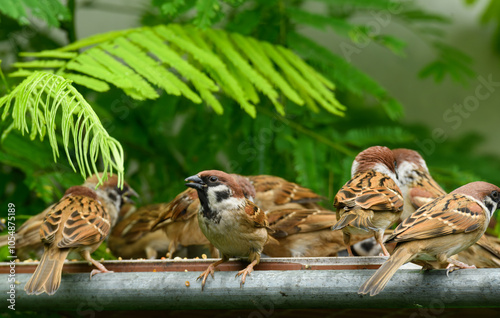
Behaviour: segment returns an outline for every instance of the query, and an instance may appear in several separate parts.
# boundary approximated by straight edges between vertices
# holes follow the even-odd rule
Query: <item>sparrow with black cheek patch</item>
[[[291,208],[293,209],[275,209],[266,213],[270,227],[274,232],[271,234],[280,244],[267,244],[264,248],[264,254],[273,257],[322,257],[337,256],[337,252],[344,249],[342,238],[342,234],[338,231],[331,231],[331,227],[337,223],[336,213],[332,211],[320,209]],[[351,240],[356,242],[364,238],[363,237],[354,235]]]
[[[391,150],[387,147],[375,146],[367,149],[358,154],[352,165],[352,178],[339,191],[335,197],[334,202],[336,209],[338,222],[333,226],[332,230],[342,229],[345,244],[350,256],[353,256],[350,244],[352,234],[364,235],[372,233],[386,256],[389,254],[382,241],[386,229],[398,221],[403,208],[403,197],[397,183],[396,167],[395,158]]]
[[[390,279],[401,265],[413,260],[428,261],[437,261],[441,263],[449,263],[447,273],[459,268],[475,268],[450,257],[464,250],[479,240],[484,233],[493,214],[499,206],[500,198],[500,188],[492,184],[484,182],[473,182],[459,188],[447,195],[440,197],[418,209],[398,226],[390,238],[385,242],[393,242],[397,243],[392,255],[376,272],[376,273],[361,286],[357,293],[375,295],[382,291]]]
[[[167,253],[170,241],[165,232],[161,230],[151,231],[151,228],[158,218],[159,214],[163,212],[168,204],[154,204],[141,207],[124,215],[122,219],[114,226],[108,239],[107,245],[115,257],[127,258],[143,258],[154,259],[158,258],[158,254],[163,255]]]
[[[392,151],[395,157],[397,165],[397,174],[400,185],[400,190],[402,191],[404,198],[404,207],[403,212],[401,215],[401,222],[415,211],[416,209],[440,196],[447,194],[431,176],[427,167],[426,163],[419,153],[413,150],[407,149],[394,149]]]
[[[260,208],[251,201],[245,198],[243,190],[234,177],[224,172],[215,170],[208,170],[187,178],[186,186],[196,189],[201,203],[198,213],[198,220],[201,231],[222,255],[222,259],[210,265],[197,279],[202,279],[202,291],[208,275],[214,275],[214,268],[220,264],[228,261],[230,257],[245,257],[249,259],[250,263],[245,269],[238,272],[236,276],[242,276],[241,285],[245,284],[246,276],[253,271],[253,267],[259,263],[261,254],[265,244],[274,239],[268,234],[273,231],[268,227],[266,215]]]
[[[45,292],[50,295],[54,294],[60,286],[62,268],[67,255],[72,250],[79,252],[83,258],[98,268],[93,270],[90,275],[109,272],[103,265],[91,258],[90,253],[96,250],[109,233],[110,229],[110,218],[103,205],[99,200],[95,191],[84,186],[75,186],[68,189],[62,199],[51,207],[46,214],[39,230],[41,239],[44,245],[44,253],[34,273],[24,287],[27,294],[33,294],[37,295]]]

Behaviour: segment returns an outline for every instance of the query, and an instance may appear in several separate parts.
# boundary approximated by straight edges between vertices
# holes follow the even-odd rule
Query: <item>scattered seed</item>
[[[118,257],[118,260],[121,261],[122,259],[122,257]]]
[[[185,284],[186,287],[190,287],[190,282],[188,281],[186,281]]]
[[[207,255],[206,254],[202,254],[202,259],[207,259]]]

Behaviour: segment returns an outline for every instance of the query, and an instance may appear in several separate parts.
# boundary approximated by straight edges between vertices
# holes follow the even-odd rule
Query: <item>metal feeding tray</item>
[[[240,278],[235,277],[236,272],[244,268],[248,263],[236,259],[218,266],[213,280],[210,276],[203,291],[197,277],[215,259],[145,260],[126,260],[101,262],[115,273],[99,274],[90,279],[89,274],[92,268],[85,262],[79,261],[75,262],[69,261],[64,265],[61,286],[54,295],[26,295],[23,288],[38,262],[16,262],[16,310],[52,309],[77,311],[81,313],[106,310],[164,310],[185,309],[306,308],[389,308],[456,307],[499,306],[500,292],[500,269],[488,269],[461,270],[452,273],[447,277],[444,270],[422,272],[417,265],[407,264],[400,268],[382,293],[374,297],[357,295],[357,290],[387,258],[385,257],[334,257],[330,258],[263,258],[252,274],[248,276],[245,284],[240,287]],[[10,268],[8,263],[0,263],[0,292],[8,292],[10,287],[8,280]]]

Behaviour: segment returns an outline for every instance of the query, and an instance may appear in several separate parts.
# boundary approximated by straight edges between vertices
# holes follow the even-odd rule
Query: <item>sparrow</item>
[[[419,153],[413,150],[400,148],[392,150],[396,160],[397,166],[397,174],[400,185],[400,189],[404,198],[404,207],[401,216],[401,221],[402,221],[412,214],[416,209],[440,196],[447,194],[431,176],[427,167],[425,160],[421,157]]]
[[[353,256],[350,244],[352,234],[364,235],[372,233],[385,255],[390,256],[382,241],[386,229],[398,221],[402,212],[404,203],[402,194],[398,185],[396,170],[396,160],[391,150],[387,147],[375,146],[367,149],[358,154],[353,162],[351,171],[352,177],[337,193],[334,200],[338,222],[333,226],[332,230],[342,229],[344,242],[350,256]]]
[[[248,176],[243,176],[235,174],[231,174],[242,188],[244,196],[251,201],[253,201],[265,212],[275,209],[281,209],[292,208],[296,209],[313,208],[321,208],[315,203],[323,199],[323,198],[312,191],[279,177],[266,175]],[[162,227],[170,241],[169,252],[171,258],[179,245],[185,246],[194,245],[208,245],[212,257],[217,258],[219,255],[217,249],[213,247],[199,228],[197,216],[200,205],[197,191],[192,188],[188,188],[173,199],[170,203],[165,206],[156,223],[152,228],[152,232]]]
[[[108,247],[114,256],[125,258],[143,258],[154,259],[158,258],[158,254],[165,255],[169,247],[170,241],[165,232],[161,230],[151,231],[152,226],[157,219],[159,214],[163,212],[167,204],[152,204],[135,209],[133,208],[125,214],[113,228],[107,242]]]
[[[84,186],[73,186],[67,190],[61,200],[53,205],[44,217],[39,231],[41,239],[44,245],[44,251],[41,260],[32,276],[26,284],[24,288],[27,294],[33,294],[37,295],[45,292],[49,295],[53,295],[60,286],[62,269],[66,257],[71,250],[79,252],[83,258],[99,269],[92,270],[90,277],[96,274],[109,272],[103,265],[93,259],[89,254],[97,249],[109,233],[111,225],[110,217],[97,195],[96,191]]]
[[[337,252],[344,249],[342,238],[342,234],[338,231],[331,231],[331,227],[337,223],[336,213],[332,211],[323,209],[315,209],[293,208],[291,209],[276,209],[266,213],[269,223],[269,227],[273,230],[272,237],[276,239],[279,244],[268,244],[264,246],[263,253],[271,257],[322,257],[337,256]],[[365,237],[354,235],[353,240],[357,242],[361,240]]]
[[[499,206],[500,198],[500,188],[492,184],[480,181],[467,184],[444,196],[440,197],[421,207],[400,224],[386,242],[397,242],[392,255],[359,289],[358,294],[369,294],[373,296],[381,292],[387,283],[400,266],[410,261],[417,260],[426,262],[431,261],[436,261],[440,263],[448,263],[447,273],[460,268],[475,268],[453,258],[451,256],[465,250],[479,240],[486,230],[491,217]]]
[[[95,190],[99,200],[103,203],[111,218],[112,226],[118,218],[118,211],[122,210],[124,203],[134,204],[129,196],[139,196],[125,181],[122,189],[118,189],[118,180],[116,175],[108,177],[107,181],[105,182],[96,189],[95,188],[98,183],[98,178],[96,174],[86,179],[83,186]],[[44,250],[44,245],[40,238],[40,227],[48,211],[50,211],[54,205],[53,204],[40,213],[31,217],[18,228],[15,234],[16,244],[16,256],[22,259],[26,259],[33,256],[40,258]],[[0,246],[8,245],[7,236],[0,238]],[[99,175],[102,177],[102,173]]]
[[[238,272],[236,276],[241,276],[241,286],[245,283],[246,277],[253,271],[253,267],[258,264],[265,244],[273,240],[266,215],[255,203],[245,197],[242,187],[238,183],[235,177],[222,171],[214,170],[206,170],[185,179],[187,186],[196,190],[201,204],[198,210],[198,220],[201,231],[207,238],[219,251],[222,255],[222,259],[210,265],[197,279],[202,279],[202,291],[209,273],[213,277],[215,267],[222,263],[227,262],[230,257],[246,257],[251,262],[245,269]]]

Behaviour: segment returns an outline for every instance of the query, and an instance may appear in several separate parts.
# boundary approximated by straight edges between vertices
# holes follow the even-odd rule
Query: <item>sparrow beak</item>
[[[200,190],[207,186],[203,181],[198,175],[194,175],[185,179],[185,181],[188,183],[184,184],[189,187],[194,188],[198,190]]]
[[[130,198],[131,196],[138,197],[139,197],[138,193],[134,190],[132,188],[128,188],[122,195],[124,202],[132,204],[136,203]]]

